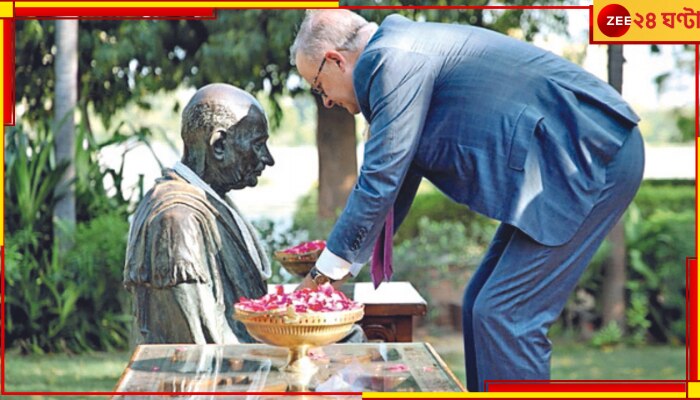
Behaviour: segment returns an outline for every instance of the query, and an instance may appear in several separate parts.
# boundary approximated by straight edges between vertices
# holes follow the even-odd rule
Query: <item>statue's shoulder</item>
[[[170,212],[175,209],[180,213],[210,214],[215,211],[207,198],[206,193],[200,188],[191,184],[171,170],[165,170],[163,176],[157,180],[153,188],[147,192],[137,208],[136,213],[143,216],[150,215],[151,218],[157,215]]]
[[[150,196],[156,199],[168,198],[181,196],[190,197],[206,201],[206,193],[200,188],[188,182],[172,170],[164,170],[163,176],[157,179],[156,183],[150,192]]]
[[[211,236],[214,232],[214,215],[203,191],[176,175],[166,172],[147,193],[137,207],[131,226],[124,275],[124,284],[128,286],[140,284],[161,288],[169,287],[184,282],[208,282],[210,278],[207,259],[200,256],[210,252],[208,246],[213,246],[217,242]],[[203,246],[209,250],[203,252]]]

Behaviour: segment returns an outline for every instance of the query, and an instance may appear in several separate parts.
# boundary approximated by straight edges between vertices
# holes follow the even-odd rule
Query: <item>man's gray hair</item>
[[[367,20],[357,14],[347,10],[308,10],[301,24],[294,42],[290,48],[290,60],[292,65],[296,65],[296,57],[299,52],[307,58],[321,58],[324,52],[331,49],[336,50],[356,51],[359,47],[358,32],[361,28],[368,24]]]

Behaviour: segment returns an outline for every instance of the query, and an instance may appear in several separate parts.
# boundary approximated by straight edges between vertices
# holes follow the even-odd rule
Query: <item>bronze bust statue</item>
[[[268,127],[264,111],[255,98],[246,92],[226,84],[210,84],[198,90],[183,110],[181,134],[184,144],[184,158],[171,169],[166,169],[137,207],[130,229],[124,273],[124,285],[133,293],[136,343],[207,343],[228,344],[240,342],[254,342],[241,323],[233,319],[233,306],[241,297],[258,298],[267,293],[265,280],[270,276],[270,264],[253,228],[240,213],[226,193],[231,190],[254,186],[264,167],[273,165],[274,161],[267,147]]]

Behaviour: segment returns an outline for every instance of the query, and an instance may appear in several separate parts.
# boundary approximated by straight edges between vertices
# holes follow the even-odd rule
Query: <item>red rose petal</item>
[[[290,293],[284,293],[284,288],[280,285],[276,286],[274,292],[267,294],[259,299],[253,300],[242,297],[239,302],[235,306],[242,310],[253,312],[264,312],[283,311],[292,305],[297,313],[302,313],[311,311],[316,312],[329,312],[356,309],[361,306],[357,303],[350,300],[341,292],[336,290],[329,284],[325,284],[313,290],[308,288]]]

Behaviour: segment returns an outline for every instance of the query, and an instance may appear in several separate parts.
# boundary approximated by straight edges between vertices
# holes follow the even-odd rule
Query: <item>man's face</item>
[[[263,114],[255,107],[250,107],[248,114],[226,130],[225,138],[220,145],[223,151],[223,159],[217,162],[217,171],[215,179],[218,184],[213,186],[217,186],[225,192],[234,189],[241,189],[247,186],[254,186],[258,183],[258,179],[265,167],[274,165],[274,161],[266,144],[268,137],[266,121]]]
[[[321,93],[324,105],[328,108],[338,105],[344,108],[351,114],[356,114],[360,112],[353,86],[352,77],[353,66],[345,56],[343,52],[327,51],[322,59],[314,60],[310,59],[299,53],[296,58],[296,63],[298,71],[303,78],[312,86],[312,90]]]

